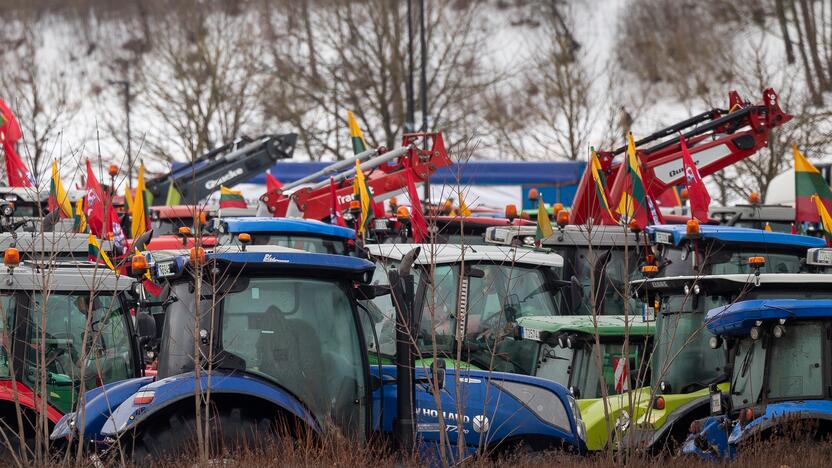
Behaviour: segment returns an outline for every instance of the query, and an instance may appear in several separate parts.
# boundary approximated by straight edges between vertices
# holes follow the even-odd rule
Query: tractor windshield
[[[244,359],[246,370],[274,381],[302,399],[321,423],[333,422],[347,433],[362,434],[365,415],[362,405],[355,404],[365,398],[365,368],[351,297],[345,284],[339,281],[291,277],[242,277],[237,279],[234,291],[226,294],[223,300],[221,335],[222,349]]]
[[[85,380],[87,389],[133,377],[136,373],[136,362],[132,353],[131,338],[128,326],[129,314],[122,307],[118,298],[111,293],[100,293],[93,295],[86,291],[77,295],[54,292],[47,294],[35,293],[30,296],[28,314],[33,324],[29,329],[28,341],[32,346],[27,348],[24,366],[24,380],[34,388],[39,388],[36,382],[45,377],[49,402],[63,411],[72,411],[81,380]]]
[[[737,345],[731,389],[732,409],[739,409],[760,403],[762,397],[767,401],[824,398],[823,376],[824,362],[823,343],[826,339],[825,326],[819,322],[796,322],[785,326],[786,333],[779,338],[775,337],[770,327],[766,327],[762,337],[756,341],[744,336]]]
[[[711,335],[705,327],[704,320],[706,311],[724,304],[720,296],[693,296],[680,293],[668,296],[662,302],[656,325],[656,344],[654,348],[652,367],[652,387],[657,388],[662,381],[666,387],[663,393],[673,394],[688,393],[704,388],[725,378],[726,358],[724,350],[720,348],[712,349],[709,343]]]
[[[774,249],[748,248],[738,249],[726,244],[712,242],[700,247],[696,252],[688,250],[687,243],[679,247],[659,244],[660,260],[666,265],[663,269],[662,276],[668,277],[675,276],[698,275],[719,275],[748,273],[752,270],[748,265],[748,258],[761,256],[766,259],[765,266],[760,269],[760,273],[799,273],[804,269],[805,249]],[[698,260],[695,267],[693,263],[694,254]]]
[[[639,370],[645,366],[644,359],[645,340],[640,337],[632,337],[627,346],[626,354],[628,358],[624,359],[625,353],[623,341],[615,342],[602,342],[598,346],[591,337],[580,341],[574,350],[572,364],[568,370],[568,378],[569,385],[578,399],[588,399],[603,397],[602,386],[606,387],[605,394],[610,395],[619,394],[640,385],[645,376],[639,374]],[[562,383],[568,379],[556,380]]]
[[[349,255],[350,249],[346,240],[342,238],[313,236],[298,234],[276,233],[255,233],[251,235],[251,245],[271,245],[291,248],[308,251],[314,253],[321,253],[341,255]],[[241,246],[237,234],[228,233],[224,233],[219,236],[218,243],[221,245]]]
[[[575,309],[563,315],[592,315],[593,305],[593,298],[597,298],[595,305],[600,315],[624,315],[624,289],[625,283],[641,277],[638,258],[639,249],[634,246],[630,247],[626,256],[623,248],[596,247],[591,250],[587,247],[554,246],[553,251],[564,258],[564,279],[569,280],[571,276],[576,278],[583,289],[580,304]],[[635,310],[636,301],[629,299],[630,313]]]
[[[421,352],[429,356],[435,349],[442,354],[453,356],[456,349],[458,328],[460,341],[464,344],[463,359],[479,367],[528,374],[532,372],[536,354],[536,343],[528,340],[515,340],[511,332],[511,324],[521,317],[538,316],[554,316],[559,314],[559,293],[552,283],[559,269],[505,264],[467,263],[465,267],[470,269],[467,288],[468,294],[464,301],[468,310],[465,323],[458,323],[457,318],[460,265],[439,265],[433,268],[433,282],[426,287],[420,326],[419,347]]]

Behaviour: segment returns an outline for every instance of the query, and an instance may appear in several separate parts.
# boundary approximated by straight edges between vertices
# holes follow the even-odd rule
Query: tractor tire
[[[195,414],[192,409],[188,411],[175,411],[150,423],[139,431],[132,443],[132,461],[138,466],[149,466],[160,460],[176,457],[186,454],[195,454],[197,447]],[[258,415],[253,408],[240,407],[214,409],[209,420],[210,431],[208,443],[210,458],[221,457],[226,453],[272,444],[276,439],[276,427],[272,419],[264,415]]]

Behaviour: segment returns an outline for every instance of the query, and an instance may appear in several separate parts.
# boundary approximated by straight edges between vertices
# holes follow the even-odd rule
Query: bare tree
[[[407,79],[407,17],[402,4],[383,0],[372,0],[365,2],[306,1],[267,5],[265,14],[274,74],[286,79],[273,85],[268,94],[267,114],[278,122],[287,123],[304,135],[303,144],[307,153],[314,159],[326,156],[343,157],[345,148],[346,110],[353,109],[366,130],[366,137],[371,145],[395,146],[402,133],[405,120],[405,87]],[[428,68],[427,75],[430,127],[442,129],[453,143],[479,128],[483,113],[482,102],[486,88],[501,79],[501,75],[488,68],[484,52],[487,18],[475,3],[426,1],[426,25],[428,48]]]
[[[19,152],[37,181],[48,164],[51,155],[59,150],[61,135],[77,115],[81,107],[83,88],[81,81],[85,76],[83,70],[79,71],[73,65],[79,58],[63,46],[56,52],[69,60],[46,66],[48,62],[44,48],[43,24],[24,16],[20,20],[4,23],[6,42],[11,45],[0,54],[0,87],[3,91],[5,99],[15,114],[20,124],[23,135]]]

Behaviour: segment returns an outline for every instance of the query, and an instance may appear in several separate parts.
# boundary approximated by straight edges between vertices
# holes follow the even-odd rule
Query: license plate
[[[173,266],[173,262],[167,262],[163,263],[157,263],[157,277],[163,277],[174,276]]]
[[[649,306],[645,304],[643,306],[642,314],[642,318],[644,322],[650,322],[655,321],[655,311],[654,307]]]
[[[826,264],[832,264],[832,251],[824,249],[820,249],[817,254],[817,258],[818,262]]]
[[[529,328],[523,327],[521,336],[525,339],[540,341],[540,331],[536,329]]]
[[[657,231],[655,235],[656,241],[657,243],[668,244],[672,244],[671,238],[673,234],[665,232]]]

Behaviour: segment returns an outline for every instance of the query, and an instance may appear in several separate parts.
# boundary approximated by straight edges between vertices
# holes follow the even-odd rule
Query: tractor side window
[[[819,397],[824,394],[823,385],[823,375],[824,369],[822,348],[824,329],[822,323],[811,323],[795,324],[787,328],[787,333],[781,338],[771,338],[771,367],[769,373],[767,398],[772,399],[784,399],[804,397]]]
[[[13,341],[11,336],[13,332],[15,321],[15,313],[16,301],[13,294],[4,293],[0,297],[0,378],[10,377],[10,371],[9,358],[12,354],[11,345]]]

